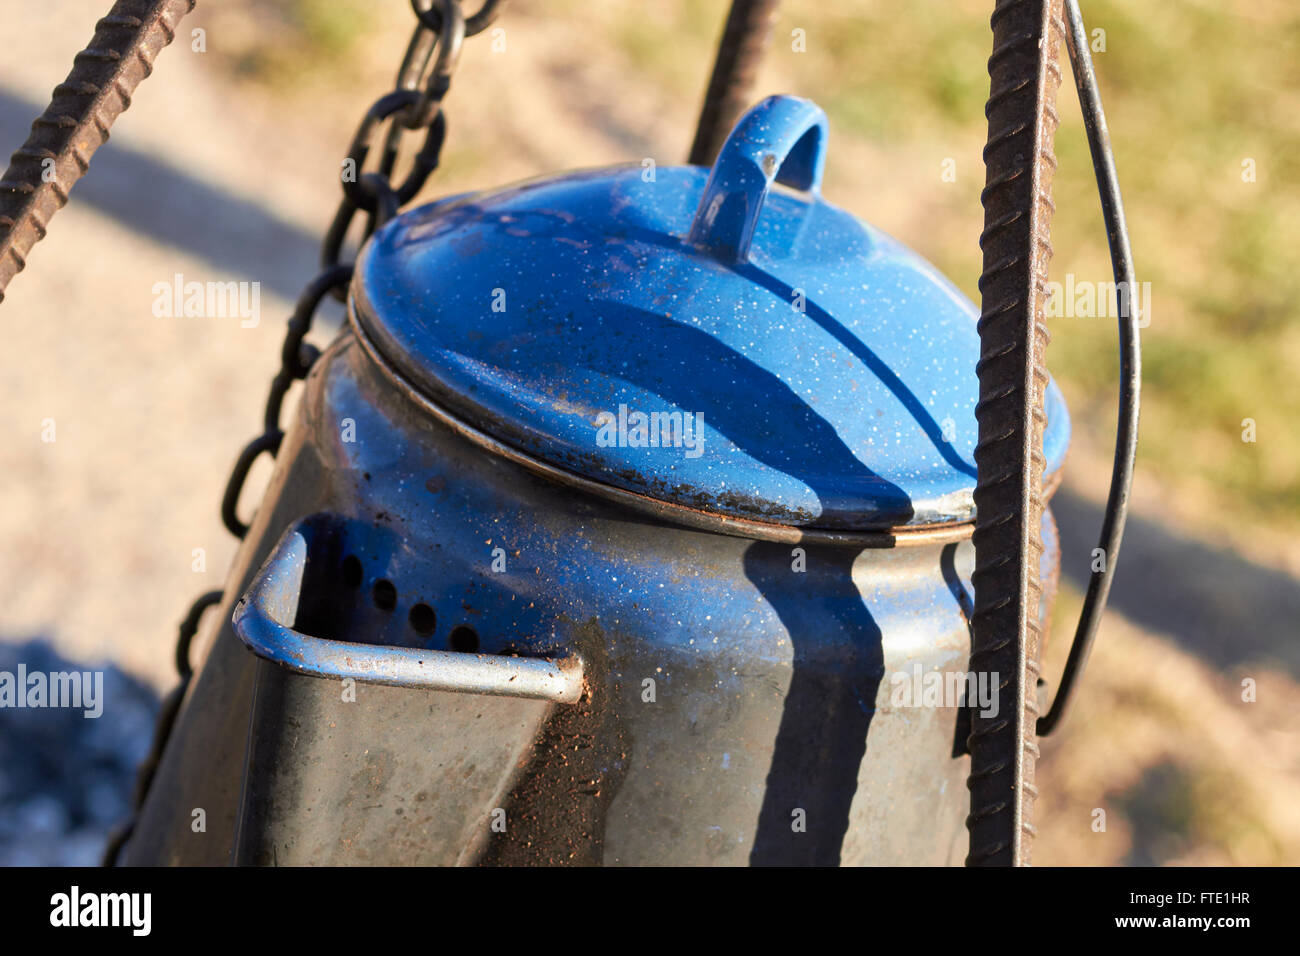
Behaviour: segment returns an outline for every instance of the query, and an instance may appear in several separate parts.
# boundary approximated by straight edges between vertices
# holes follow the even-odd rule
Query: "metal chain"
[[[263,453],[275,457],[285,436],[279,421],[285,396],[294,382],[305,378],[321,352],[305,340],[319,306],[327,295],[344,301],[356,260],[345,261],[344,248],[348,232],[360,213],[366,214],[362,243],[415,196],[438,165],[447,125],[441,107],[457,64],[463,39],[487,28],[504,8],[506,0],[486,0],[476,14],[466,20],[459,0],[411,0],[417,22],[398,72],[394,90],[378,98],[364,114],[341,166],[343,197],[322,242],[321,269],[302,293],[289,320],[281,354],[281,365],[271,384],[264,414],[264,430],[239,453],[220,504],[223,523],[237,538],[244,539],[250,527],[237,514],[240,494],[253,464]],[[189,647],[205,609],[221,604],[222,591],[204,593],[192,606],[181,626],[176,655],[180,684],[163,702],[150,753],[138,771],[134,803],[135,814],[143,805],[190,680]],[[424,129],[424,139],[401,180],[392,178],[405,134]],[[113,865],[134,827],[134,818],[116,831],[105,851],[104,865]],[[387,128],[375,170],[365,172],[365,165],[385,123]]]

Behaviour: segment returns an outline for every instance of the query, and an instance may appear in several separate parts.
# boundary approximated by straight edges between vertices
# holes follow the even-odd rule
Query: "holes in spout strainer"
[[[405,646],[419,645],[431,649],[442,645],[432,640],[437,628],[437,614],[431,604],[422,600],[411,605],[406,613],[406,621],[419,639],[413,639],[409,631],[404,637],[391,633],[391,639]],[[370,594],[374,607],[383,612],[392,612],[397,609],[399,595],[395,583],[389,578],[378,578],[370,587]],[[462,625],[451,630],[445,645],[450,650],[463,653],[479,653],[481,640],[473,627]],[[365,583],[365,569],[361,558],[356,555],[346,555],[341,562],[342,583],[350,589],[361,590]],[[382,625],[386,632],[390,625]],[[400,629],[401,624],[391,622]]]
[[[436,627],[436,615],[434,611],[427,603],[417,603],[411,607],[408,616],[409,621],[413,629],[418,633],[426,636],[432,634]]]
[[[345,585],[354,589],[360,587],[363,579],[363,567],[359,558],[354,555],[349,555],[342,561],[342,572]]]
[[[448,640],[448,644],[451,650],[464,653],[477,653],[479,649],[479,637],[473,628],[463,625],[455,628],[451,633]]]
[[[390,611],[395,608],[397,601],[397,591],[393,583],[387,579],[379,579],[374,584],[372,594],[375,606],[381,610]]]

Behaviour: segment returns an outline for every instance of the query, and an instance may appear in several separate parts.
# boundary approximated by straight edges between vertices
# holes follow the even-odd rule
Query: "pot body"
[[[269,488],[228,580],[226,596],[123,860],[133,864],[945,864],[965,856],[967,802],[964,710],[950,697],[919,699],[925,674],[965,674],[969,653],[969,526],[920,535],[791,539],[796,532],[732,534],[682,513],[657,513],[645,502],[607,497],[503,454],[410,389],[352,327],[344,330],[312,371]],[[513,666],[537,687],[518,694],[515,678],[459,678],[458,661],[487,675]],[[1044,581],[1054,582],[1058,547],[1050,516],[1045,519]],[[580,684],[563,687],[565,662],[579,662]],[[426,681],[424,651],[445,670]]]

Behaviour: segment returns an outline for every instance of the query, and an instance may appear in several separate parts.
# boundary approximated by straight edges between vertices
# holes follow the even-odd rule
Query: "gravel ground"
[[[21,662],[29,672],[55,673],[90,670],[101,672],[103,713],[96,718],[79,709],[0,708],[0,865],[97,865],[110,830],[126,818],[136,767],[147,751],[159,700],[151,687],[111,664],[91,665],[62,658],[45,640],[36,639],[20,644],[0,644],[0,671],[14,673]]]

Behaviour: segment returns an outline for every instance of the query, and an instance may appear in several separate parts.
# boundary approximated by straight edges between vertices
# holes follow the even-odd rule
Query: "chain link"
[[[465,36],[470,37],[480,33],[494,22],[504,7],[506,0],[485,0],[477,13],[465,20]],[[431,31],[438,32],[442,27],[442,14],[437,5],[430,0],[411,0],[412,9],[423,24]]]
[[[279,424],[284,399],[294,382],[305,378],[321,352],[305,340],[322,301],[329,295],[344,302],[356,259],[344,260],[347,234],[360,213],[366,214],[362,243],[417,194],[438,165],[447,129],[441,105],[450,87],[464,38],[483,32],[505,7],[505,0],[489,0],[467,21],[458,0],[411,0],[417,20],[392,91],[378,98],[364,114],[341,166],[343,197],[322,242],[321,271],[307,284],[288,322],[279,369],[271,384],[264,414],[264,430],[239,453],[220,504],[223,523],[237,538],[244,539],[250,527],[237,514],[239,498],[253,464],[263,453],[275,458],[285,435]],[[224,593],[214,590],[203,595],[193,604],[181,626],[176,652],[180,684],[163,701],[150,753],[138,771],[133,809],[137,815],[145,800],[192,675],[188,651],[205,610],[220,604]],[[395,181],[393,176],[405,134],[424,130],[424,137],[404,176]],[[135,824],[134,816],[111,837],[104,856],[104,865],[114,865]],[[364,168],[385,124],[382,150],[373,171]]]

